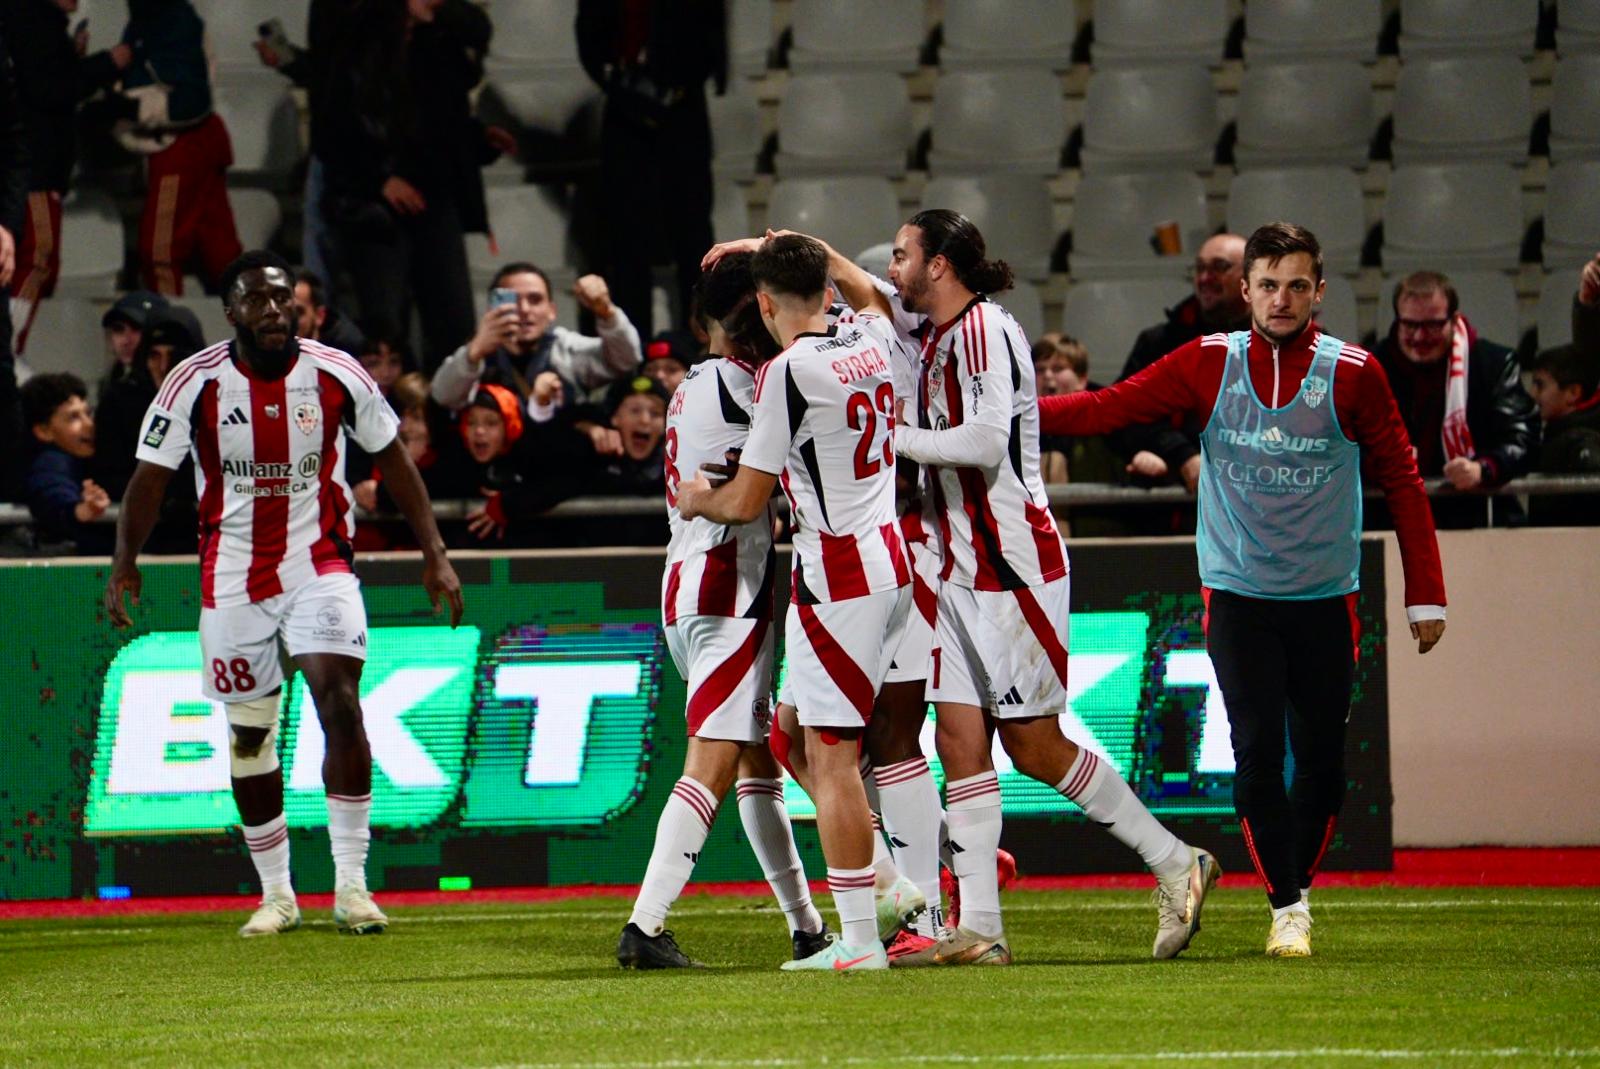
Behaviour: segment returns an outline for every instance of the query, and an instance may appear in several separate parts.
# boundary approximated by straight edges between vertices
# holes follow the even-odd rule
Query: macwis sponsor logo
[[[1242,431],[1231,428],[1221,428],[1216,432],[1219,441],[1235,446],[1261,451],[1269,455],[1280,455],[1284,453],[1319,454],[1329,452],[1329,439],[1325,437],[1316,438],[1287,435],[1277,426],[1252,431]]]

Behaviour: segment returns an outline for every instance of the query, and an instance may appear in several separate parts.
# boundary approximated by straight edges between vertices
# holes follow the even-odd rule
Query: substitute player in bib
[[[352,567],[351,494],[343,473],[347,439],[369,450],[424,552],[423,584],[436,610],[447,600],[453,627],[463,613],[460,585],[445,553],[420,476],[397,435],[397,419],[360,363],[348,354],[294,336],[294,281],[288,264],[272,253],[255,251],[237,258],[220,276],[224,303],[237,336],[200,351],[173,369],[148,410],[137,452],[139,462],[125,494],[104,605],[115,626],[130,626],[123,593],[137,605],[141,581],[136,559],[157,519],[167,482],[187,454],[194,459],[200,520],[200,626],[204,694],[227,709],[233,794],[263,890],[263,901],[239,934],[267,935],[295,928],[301,916],[293,893],[277,739],[283,678],[278,653],[280,641],[306,679],[325,737],[324,777],[335,878],[334,918],[341,932],[381,933],[389,922],[367,890],[364,870],[370,836],[371,756],[358,698],[367,640],[365,609]]]
[[[1011,956],[1001,922],[995,862],[1001,832],[1001,798],[988,729],[991,722],[1018,771],[1052,786],[1139,854],[1157,878],[1158,929],[1152,955],[1167,959],[1183,951],[1198,929],[1201,906],[1220,872],[1212,856],[1185,844],[1155,820],[1111,765],[1062,735],[1059,718],[1067,706],[1069,563],[1039,474],[1038,421],[1029,343],[1013,317],[983,295],[1009,289],[1013,276],[1004,262],[987,260],[982,236],[966,217],[938,208],[916,214],[896,235],[890,273],[906,311],[925,315],[933,326],[925,335],[919,425],[902,427],[895,446],[901,455],[932,467],[944,562],[926,696],[936,705],[938,749],[946,775],[946,814],[961,902],[960,925],[905,964],[1007,964]]]
[[[838,328],[828,326],[827,251],[801,235],[782,235],[763,242],[750,263],[762,317],[785,350],[762,368],[756,381],[754,422],[736,475],[714,490],[703,476],[679,485],[679,512],[723,523],[746,523],[763,514],[775,484],[781,482],[796,526],[791,601],[786,620],[789,670],[785,686],[794,706],[778,705],[779,728],[787,715],[798,716],[798,732],[773,731],[773,744],[817,805],[819,832],[841,925],[841,936],[815,955],[783,968],[847,970],[888,968],[877,917],[874,889],[872,822],[857,760],[862,736],[910,607],[909,571],[895,514],[893,433],[894,389],[887,351],[893,332],[874,316]],[[924,906],[917,894],[905,912],[918,913]]]
[[[667,411],[665,483],[671,534],[663,583],[663,616],[668,648],[687,685],[686,719],[689,738],[683,774],[674,786],[658,823],[655,844],[633,911],[620,937],[616,956],[623,967],[666,968],[695,966],[664,927],[668,911],[685,887],[727,790],[735,783],[742,825],[789,924],[795,960],[807,958],[826,947],[825,925],[813,905],[783,799],[781,772],[765,743],[771,716],[773,665],[772,598],[776,567],[770,506],[748,523],[733,525],[683,517],[677,507],[680,474],[723,462],[727,452],[742,450],[749,432],[757,366],[778,351],[759,314],[749,267],[749,253],[723,257],[700,281],[696,304],[709,335],[712,357],[693,366],[678,386]]]
[[[1274,912],[1266,950],[1271,957],[1310,955],[1309,886],[1330,844],[1345,791],[1344,748],[1356,653],[1363,465],[1378,478],[1395,521],[1404,568],[1407,616],[1421,653],[1428,652],[1444,633],[1445,591],[1432,517],[1404,426],[1380,364],[1365,351],[1324,334],[1312,319],[1324,289],[1320,247],[1312,232],[1281,221],[1260,227],[1246,242],[1242,287],[1251,310],[1252,330],[1196,338],[1111,389],[1042,399],[1041,423],[1052,434],[1101,434],[1131,424],[1182,416],[1204,421],[1197,543],[1209,652],[1225,699],[1236,765],[1234,800],[1244,839]],[[1284,790],[1285,721],[1295,769],[1292,796]]]

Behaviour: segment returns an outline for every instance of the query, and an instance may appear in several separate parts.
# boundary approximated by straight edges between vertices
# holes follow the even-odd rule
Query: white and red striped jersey
[[[395,438],[399,421],[361,364],[347,353],[301,339],[286,376],[270,381],[255,377],[233,358],[233,341],[212,345],[177,365],[167,377],[146,415],[136,458],[176,470],[186,454],[193,455],[198,499],[202,605],[209,608],[251,604],[295,588],[324,573],[351,571],[352,497],[344,476],[346,434],[371,453],[382,449]]]
[[[853,323],[833,325],[826,333],[805,333],[761,369],[756,376],[754,421],[740,464],[779,476],[795,522],[793,600],[802,604],[841,601],[907,585],[911,581],[905,548],[896,518],[893,425],[896,399],[891,361],[894,332],[881,317],[862,315]]]
[[[937,467],[933,488],[944,557],[942,580],[978,590],[1009,590],[1038,585],[1068,574],[1065,546],[1051,514],[1040,470],[1038,414],[1030,349],[1022,328],[1004,308],[979,296],[950,322],[927,332],[923,345],[923,400],[919,423],[936,431],[972,423],[1003,429],[1008,435],[1008,452],[997,467]]]
[[[669,405],[664,443],[666,497],[670,531],[663,595],[663,619],[669,627],[680,617],[699,615],[737,617],[770,614],[775,561],[772,545],[772,509],[741,526],[717,524],[703,517],[686,521],[677,510],[677,488],[681,478],[693,478],[706,463],[724,464],[726,451],[744,448],[752,420],[755,368],[727,357],[709,359],[691,368],[676,390]]]

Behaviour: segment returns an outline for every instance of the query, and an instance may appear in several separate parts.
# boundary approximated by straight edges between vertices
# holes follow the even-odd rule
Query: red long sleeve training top
[[[1364,472],[1377,480],[1385,495],[1398,535],[1404,571],[1406,605],[1446,605],[1446,594],[1432,516],[1407,433],[1385,375],[1377,360],[1360,348],[1346,344],[1338,360],[1333,389],[1334,409],[1344,435],[1361,447]],[[1107,433],[1131,423],[1146,423],[1181,414],[1205,423],[1214,409],[1226,362],[1227,334],[1212,334],[1190,341],[1127,380],[1104,389],[1040,398],[1040,431],[1056,435],[1094,435]],[[1252,330],[1248,358],[1251,380],[1262,403],[1277,408],[1293,400],[1311,364],[1321,332],[1313,322],[1292,340],[1278,347]]]

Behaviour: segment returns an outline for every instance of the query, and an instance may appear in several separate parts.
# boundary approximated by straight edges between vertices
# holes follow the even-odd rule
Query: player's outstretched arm
[[[677,502],[680,514],[687,519],[703,517],[715,523],[728,524],[743,524],[751,521],[764,513],[778,476],[740,464],[732,479],[713,488],[703,469],[693,479],[679,484]]]
[[[384,484],[409,524],[423,553],[425,562],[423,584],[436,613],[441,610],[441,598],[449,604],[451,628],[457,626],[462,618],[464,605],[460,582],[449,560],[431,508],[431,503],[420,475],[408,452],[397,437],[374,455],[374,461],[382,473]]]
[[[143,460],[137,465],[124,493],[117,529],[116,543],[111,571],[103,598],[107,614],[113,625],[120,628],[131,626],[131,619],[124,604],[124,591],[128,594],[134,606],[138,606],[142,582],[136,560],[159,517],[161,504],[173,469]]]

